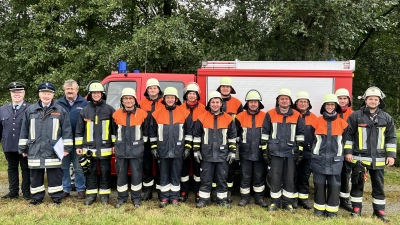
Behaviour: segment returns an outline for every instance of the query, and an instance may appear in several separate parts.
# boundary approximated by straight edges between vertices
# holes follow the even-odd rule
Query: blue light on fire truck
[[[118,73],[126,73],[127,71],[127,62],[121,61],[119,62],[118,63]]]

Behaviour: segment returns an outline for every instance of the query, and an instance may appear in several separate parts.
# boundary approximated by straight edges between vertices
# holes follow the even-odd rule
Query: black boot
[[[391,221],[388,218],[388,217],[385,216],[385,214],[384,210],[374,210],[373,215],[374,216],[380,219],[384,222],[387,223]]]
[[[298,198],[293,198],[293,200],[292,205],[294,209],[297,209],[298,207]]]
[[[162,199],[160,203],[159,208],[165,208],[169,203],[167,199]]]
[[[268,207],[268,203],[262,198],[255,198],[255,204],[260,206],[264,208]]]
[[[184,192],[181,192],[180,194],[179,201],[181,202],[185,202],[188,198],[188,193]]]
[[[222,202],[218,203],[219,206],[224,207],[230,209],[233,207],[226,201],[220,201]]]
[[[361,208],[357,207],[355,207],[352,209],[351,216],[352,217],[360,217],[361,215]]]
[[[149,188],[144,188],[143,191],[142,197],[144,201],[146,201],[151,200],[153,196],[153,192],[151,187]]]
[[[354,211],[353,210],[353,208],[350,200],[348,199],[350,198],[340,198],[340,207],[341,207],[347,211],[350,212]]]
[[[13,191],[12,191],[7,194],[3,196],[2,195],[2,199],[7,199],[7,198],[11,199],[18,198],[19,196],[18,190],[17,192]]]
[[[325,211],[321,211],[321,210],[314,209],[314,216],[317,217],[324,217],[325,215]]]
[[[196,204],[196,208],[203,208],[207,206],[207,202],[206,201],[198,200],[200,201]]]
[[[107,195],[103,195],[105,196],[100,196],[101,203],[104,205],[108,205],[109,203],[109,196]]]
[[[232,193],[231,190],[228,190],[227,197],[227,201],[228,203],[232,203],[233,199],[232,201],[232,195],[231,197]]]
[[[304,208],[305,209],[309,210],[313,208],[312,207],[308,201],[308,199],[298,199],[298,205]]]
[[[87,195],[87,196],[84,202],[84,205],[92,205],[96,200],[96,196],[94,195]]]
[[[250,202],[250,197],[247,193],[246,195],[242,195],[241,198],[241,199],[238,204],[238,206],[245,206],[249,204]]]
[[[291,204],[287,205],[286,205],[281,208],[285,210],[286,210],[293,214],[295,214],[296,211]]]

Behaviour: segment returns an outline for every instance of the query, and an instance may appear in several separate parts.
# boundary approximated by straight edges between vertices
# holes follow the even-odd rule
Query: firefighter
[[[47,174],[48,192],[52,200],[54,205],[59,205],[63,197],[63,188],[62,183],[63,171],[61,167],[62,163],[62,157],[68,155],[71,151],[73,146],[72,129],[68,113],[59,105],[53,100],[55,89],[54,85],[48,82],[43,82],[38,87],[40,101],[30,106],[25,112],[22,124],[19,142],[19,151],[24,157],[28,157],[28,165],[30,169],[31,193],[31,200],[29,205],[37,205],[41,204],[45,195],[44,180],[45,169]],[[63,145],[64,152],[57,155],[53,147],[57,144]]]
[[[150,123],[149,135],[151,146],[151,151],[154,158],[159,159],[160,177],[160,187],[161,201],[159,207],[164,208],[170,203],[177,206],[180,195],[180,178],[182,170],[183,157],[187,158],[190,154],[190,143],[192,139],[191,135],[193,126],[193,122],[187,110],[181,106],[177,89],[173,87],[168,87],[164,90],[163,101],[164,106],[158,109],[152,113],[152,117]]]
[[[315,130],[316,139],[313,145],[311,160],[311,168],[313,173],[314,189],[314,215],[318,217],[324,216],[329,217],[336,217],[339,209],[340,175],[342,170],[344,158],[342,146],[343,146],[342,136],[347,126],[347,122],[338,116],[342,111],[335,94],[328,94],[324,96],[322,105],[320,111],[321,116],[312,124]]]
[[[362,204],[364,185],[364,180],[361,173],[355,170],[358,168],[357,164],[366,167],[366,174],[368,171],[371,178],[372,188],[373,215],[385,222],[390,222],[385,213],[384,172],[385,166],[393,166],[396,156],[396,136],[394,122],[391,116],[383,110],[385,106],[383,99],[385,95],[378,87],[369,87],[362,96],[363,102],[361,108],[349,116],[348,121],[349,126],[346,141],[344,148],[345,154],[345,160],[353,163],[352,174],[352,185],[350,193],[350,197],[353,208],[351,215],[355,217],[361,216]]]
[[[183,160],[183,164],[181,176],[181,180],[180,187],[181,185],[180,201],[184,202],[188,199],[189,185],[189,177],[190,168],[191,164],[192,166],[194,185],[194,191],[196,195],[195,199],[196,203],[199,201],[200,176],[200,163],[196,162],[192,153],[189,157],[189,155]],[[183,106],[185,108],[190,112],[190,116],[193,122],[197,121],[198,116],[206,111],[203,104],[199,102],[200,98],[200,91],[199,87],[197,83],[193,82],[188,84],[185,90],[183,97],[184,101]],[[191,134],[191,140],[188,140],[185,146],[187,144],[190,149],[192,149],[192,141],[193,134]]]
[[[113,117],[115,123],[113,125],[114,132],[116,136],[114,151],[116,159],[117,185],[117,190],[118,194],[117,201],[115,208],[119,208],[126,203],[129,195],[128,192],[128,168],[130,168],[131,176],[131,183],[130,187],[131,199],[134,206],[136,208],[140,207],[142,198],[142,175],[143,169],[142,164],[145,150],[144,145],[148,138],[148,117],[146,111],[140,109],[137,102],[135,89],[129,88],[124,88],[121,93],[121,108],[114,112]]]
[[[236,149],[236,139],[237,133],[235,124],[231,116],[222,111],[222,97],[220,93],[216,91],[208,93],[208,102],[205,108],[207,111],[199,116],[196,122],[194,131],[193,144],[194,158],[199,164],[202,159],[201,166],[201,184],[199,192],[200,201],[196,204],[196,208],[202,208],[206,206],[210,200],[213,180],[215,176],[217,198],[216,202],[221,206],[231,208],[231,206],[228,202],[228,188],[226,180],[228,175],[228,165],[233,163],[235,159]]]
[[[236,94],[236,92],[233,87],[232,84],[232,79],[229,77],[222,77],[220,80],[220,85],[217,89],[217,91],[221,93],[222,99],[222,111],[227,113],[232,116],[233,119],[235,119],[236,115],[241,112],[243,111],[243,106],[240,100],[232,96],[232,94]],[[228,197],[227,199],[230,204],[232,201],[231,195],[233,187],[234,178],[235,172],[235,162],[234,162],[230,164],[229,165],[229,173],[227,178],[228,192]],[[216,193],[217,192],[213,191],[212,196],[212,201],[216,201]],[[216,185],[214,181],[213,184],[214,189]]]
[[[302,118],[305,122],[306,126],[304,134],[303,157],[300,163],[296,166],[296,170],[297,174],[295,177],[295,194],[293,203],[293,207],[297,209],[297,205],[301,206],[308,210],[313,208],[308,201],[309,195],[309,180],[311,173],[311,166],[310,168],[311,160],[311,148],[315,138],[314,133],[315,129],[312,127],[312,123],[317,120],[317,116],[311,112],[312,106],[310,102],[309,94],[305,91],[301,91],[296,94],[295,109],[300,113]]]
[[[164,107],[162,103],[163,97],[162,99],[163,93],[160,87],[158,79],[153,78],[149,78],[146,83],[146,90],[144,94],[144,98],[139,103],[141,109],[147,112],[150,119],[152,112],[159,108]],[[143,200],[147,201],[148,200],[152,199],[154,181],[153,170],[153,158],[151,154],[151,149],[150,142],[146,140],[145,145],[145,150],[143,158]],[[156,164],[157,175],[156,176],[156,187],[158,193],[159,191],[159,175],[158,164]],[[146,126],[148,127],[151,125],[149,124]]]
[[[270,161],[270,170],[267,178],[271,189],[270,193],[271,199],[271,204],[268,208],[269,211],[277,211],[282,202],[282,208],[295,214],[295,210],[292,205],[294,196],[294,181],[296,162],[297,164],[302,160],[305,124],[299,112],[293,110],[293,103],[291,97],[291,91],[285,88],[279,89],[275,107],[267,112],[263,127],[263,139],[267,141],[266,148],[264,154],[266,159]]]
[[[350,196],[350,187],[351,167],[351,163],[344,161],[341,176],[340,202],[340,206],[344,209],[350,212],[352,212],[352,206],[349,198]],[[344,88],[339,88],[335,93],[338,99],[339,104],[342,110],[342,113],[339,113],[340,118],[344,119],[346,122],[348,118],[354,111],[351,108],[351,104],[350,95],[348,90]]]
[[[18,143],[24,112],[31,104],[24,101],[25,91],[25,85],[19,82],[11,82],[8,86],[11,96],[11,103],[5,105],[0,108],[0,116],[1,120],[0,125],[0,135],[4,154],[7,161],[8,171],[9,192],[1,198],[4,199],[9,199],[18,198],[19,194],[19,176],[18,167],[20,166],[22,174],[21,189],[24,200],[30,200],[30,171],[29,171],[27,158],[18,153]]]
[[[113,107],[105,103],[106,97],[103,85],[97,82],[94,82],[89,85],[89,93],[87,97],[89,104],[81,110],[77,123],[75,137],[76,152],[78,155],[85,154],[90,150],[93,158],[91,161],[90,168],[86,175],[86,198],[84,202],[85,205],[92,205],[96,200],[97,195],[98,193],[102,204],[107,205],[109,202],[109,196],[111,192],[110,184],[111,180],[111,161],[113,141],[115,141],[115,137],[112,124],[113,122],[112,116],[115,111]],[[100,169],[100,186],[99,190],[97,171],[98,164]]]
[[[264,107],[260,93],[256,90],[250,90],[246,95],[244,108],[245,110],[237,115],[235,120],[236,124],[240,155],[240,168],[241,182],[240,186],[241,198],[237,206],[247,206],[250,202],[250,185],[253,178],[253,187],[255,202],[258,205],[262,207],[268,207],[268,203],[264,201],[265,181],[265,165],[263,155],[261,133],[263,123],[266,113],[261,111]]]

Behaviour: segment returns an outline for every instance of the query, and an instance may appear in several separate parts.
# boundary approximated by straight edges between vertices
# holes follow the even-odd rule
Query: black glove
[[[201,163],[202,157],[200,151],[194,151],[194,158],[197,163]]]
[[[159,159],[159,156],[157,148],[155,148],[151,150],[151,152],[152,156],[156,159]]]
[[[296,165],[299,165],[303,159],[303,151],[298,151],[298,154],[296,158]]]
[[[268,150],[264,150],[263,153],[263,157],[266,164],[270,164],[271,162],[271,155],[269,154],[269,150],[267,149]]]
[[[190,157],[190,149],[186,148],[185,147],[183,154],[183,160],[185,160]]]
[[[353,171],[352,169],[351,180],[352,184],[360,184],[364,183],[364,177],[366,172],[366,168],[365,167],[360,160],[354,165]]]

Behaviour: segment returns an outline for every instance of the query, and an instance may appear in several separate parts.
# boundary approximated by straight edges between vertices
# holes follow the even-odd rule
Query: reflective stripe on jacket
[[[61,168],[61,162],[53,149],[53,147],[61,137],[64,145],[64,152],[71,153],[73,146],[72,129],[68,113],[60,105],[56,104],[53,99],[46,112],[44,112],[42,107],[39,103],[40,101],[32,105],[25,110],[19,141],[19,154],[26,153],[28,154],[28,165],[30,169],[47,168]]]
[[[225,162],[229,152],[229,145],[236,145],[236,139],[237,133],[235,124],[233,121],[231,116],[226,113],[222,113],[215,115],[208,111],[199,116],[196,122],[194,131],[193,146],[194,148],[199,145],[201,145],[201,154],[204,161],[211,162]]]
[[[309,159],[310,157],[311,159],[311,149],[315,139],[315,134],[314,136],[315,131],[314,127],[312,125],[316,120],[317,122],[318,117],[313,113],[308,110],[306,113],[302,114],[301,115],[302,119],[305,120],[305,125],[306,125],[304,133],[304,139],[303,154],[303,158]]]
[[[112,116],[115,111],[113,107],[107,104],[103,101],[100,105],[95,106],[92,102],[87,106],[81,110],[80,116],[78,117],[76,129],[75,140],[75,148],[83,148],[83,154],[86,154],[86,151],[90,149],[93,153],[93,157],[104,158],[110,158],[112,155],[111,147],[112,148],[115,141],[115,136],[112,123],[114,122]]]
[[[157,141],[157,147],[160,158],[178,158],[182,157],[185,145],[184,140],[192,141],[191,129],[193,128],[193,122],[189,115],[189,111],[181,106],[176,106],[174,110],[169,110],[164,106],[163,106],[152,113],[151,123],[149,132],[150,142],[154,142]]]
[[[290,108],[288,112],[284,114],[281,114],[278,107],[268,110],[263,126],[263,134],[268,136],[268,142],[267,146],[271,155],[281,157],[296,157],[298,153],[298,143],[304,143],[304,137],[305,123],[303,119],[301,119],[300,113]]]
[[[337,116],[333,121],[329,120],[325,120],[323,116],[320,116],[312,125],[315,129],[316,138],[312,148],[311,169],[319,174],[336,175],[340,174],[342,170],[344,158],[343,153],[343,143],[342,136],[347,126],[347,122]]]
[[[148,135],[148,130],[147,121],[148,119],[147,112],[136,107],[131,111],[126,111],[125,108],[121,108],[114,112],[113,116],[114,122],[114,132],[116,136],[115,147],[115,156],[118,158],[139,158],[143,157],[144,151],[144,143],[147,139]]]
[[[353,154],[354,158],[353,163],[356,163],[357,160],[361,160],[368,168],[377,169],[383,169],[385,166],[386,157],[391,157],[396,158],[396,152],[397,146],[394,122],[391,116],[387,113],[379,109],[374,120],[371,120],[369,110],[368,108],[362,107],[361,109],[356,111],[350,115],[347,122],[349,123],[348,131],[344,148],[345,154]]]
[[[241,159],[249,160],[254,161],[258,161],[263,160],[262,154],[263,154],[261,147],[262,126],[265,118],[266,112],[261,111],[256,114],[251,114],[246,111],[243,111],[236,116],[236,126],[238,134],[239,140],[239,154]]]

